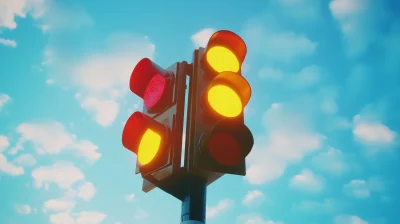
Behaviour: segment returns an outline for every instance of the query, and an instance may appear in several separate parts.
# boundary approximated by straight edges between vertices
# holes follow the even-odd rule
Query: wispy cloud
[[[14,49],[17,45],[17,42],[14,40],[7,39],[1,38],[0,39],[0,44],[8,47],[13,47]]]
[[[233,206],[234,202],[233,200],[229,199],[222,199],[224,200],[220,200],[216,205],[212,206],[208,206],[206,209],[206,217],[210,219],[214,218],[222,213],[227,211],[228,210]]]

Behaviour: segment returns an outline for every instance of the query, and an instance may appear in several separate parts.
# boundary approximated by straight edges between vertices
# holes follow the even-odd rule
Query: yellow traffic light
[[[157,154],[160,148],[161,142],[161,136],[152,130],[151,129],[147,129],[145,133],[143,135],[140,141],[139,145],[138,154],[138,158],[139,162],[141,165],[145,165],[151,162]]]
[[[246,79],[242,76],[234,72],[221,72],[212,80],[209,87],[206,91],[206,95],[202,96],[205,98],[206,106],[214,111],[218,114],[224,117],[230,118],[234,118],[238,116],[242,113],[244,108],[247,104],[250,98],[251,94],[251,88],[249,84]]]
[[[206,59],[208,63],[212,69],[219,73],[225,71],[227,71],[238,72],[240,68],[240,64],[236,56],[232,51],[225,47],[219,46],[215,46],[213,47],[212,48],[208,50],[206,55]]]
[[[208,92],[208,101],[211,107],[212,108],[218,113],[226,117],[235,117],[239,115],[242,111],[243,106],[240,98],[235,91],[231,88],[225,85],[217,85],[212,87],[211,87],[209,91]]]
[[[247,50],[246,46],[243,40],[236,34],[230,31],[222,30],[215,33],[211,36],[207,45],[206,50],[204,57],[203,64],[214,72],[210,73],[212,75],[216,75],[219,73],[227,71],[238,73],[244,60]]]

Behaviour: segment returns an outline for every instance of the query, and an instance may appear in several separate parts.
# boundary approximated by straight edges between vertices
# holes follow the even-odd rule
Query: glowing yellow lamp
[[[138,152],[138,158],[139,162],[141,165],[145,165],[151,162],[154,158],[159,150],[161,143],[161,136],[152,130],[151,129],[147,129],[143,135],[140,142]]]
[[[208,98],[209,105],[218,113],[226,117],[235,117],[237,116],[242,112],[243,108],[241,100],[238,94],[231,88],[225,85],[215,85],[209,89],[207,98]]]
[[[237,72],[238,72],[240,68],[240,64],[236,56],[232,51],[227,48],[220,46],[216,46],[212,47],[208,50],[206,55],[206,59],[208,63],[211,67],[213,69],[218,73],[226,71]]]

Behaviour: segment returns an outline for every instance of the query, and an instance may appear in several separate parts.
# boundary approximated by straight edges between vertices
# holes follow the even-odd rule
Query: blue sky
[[[194,48],[205,45],[212,32],[221,29],[228,29],[241,35],[249,47],[242,72],[252,86],[253,94],[246,109],[246,122],[255,137],[255,145],[247,160],[247,176],[224,176],[208,188],[207,207],[207,223],[268,224],[398,224],[399,186],[400,80],[400,5],[397,1],[359,0],[339,0],[199,1],[128,1],[112,2],[101,1],[1,0],[0,8],[0,223],[10,224],[29,223],[78,224],[179,223],[181,202],[157,189],[146,194],[141,191],[142,178],[134,173],[135,156],[121,145],[122,126],[132,112],[141,108],[141,100],[129,91],[128,82],[131,70],[141,58],[148,57],[164,67],[183,60],[190,61]]]

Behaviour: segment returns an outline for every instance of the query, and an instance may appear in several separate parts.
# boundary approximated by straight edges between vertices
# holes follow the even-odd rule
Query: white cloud
[[[75,220],[74,219],[69,213],[65,212],[59,212],[61,213],[52,214],[49,219],[51,224],[75,224]]]
[[[9,142],[8,138],[6,136],[0,135],[0,153],[6,150],[9,146],[10,145]]]
[[[207,44],[210,38],[216,31],[215,29],[210,28],[207,28],[203,29],[191,36],[191,39],[196,48],[201,47],[206,47]]]
[[[75,202],[71,200],[63,199],[49,199],[51,200],[47,200],[44,204],[44,209],[46,209],[46,211],[50,211],[61,212],[69,211],[75,206]],[[63,216],[62,214],[61,216]]]
[[[351,196],[358,198],[369,198],[370,196],[370,191],[367,182],[364,180],[359,180],[355,179],[357,180],[351,180],[348,184],[344,185],[344,189],[345,193]]]
[[[354,125],[353,128],[353,133],[356,138],[362,142],[366,144],[374,144],[387,145],[393,143],[396,137],[396,133],[383,124],[382,123],[365,118],[359,114],[354,117],[353,121]]]
[[[68,132],[62,124],[56,121],[47,121],[43,122],[22,123],[17,127],[17,131],[21,136],[15,147],[10,151],[10,154],[16,154],[18,151],[23,149],[22,144],[27,141],[31,141],[39,154],[58,154],[65,150],[70,150],[74,151],[78,155],[83,157],[89,162],[93,162],[100,158],[101,154],[97,152],[98,147],[91,142],[87,140],[78,140],[76,136]]]
[[[68,41],[60,47],[62,41],[49,44],[48,49],[52,49],[53,53],[45,59],[52,62],[46,65],[49,71],[56,75],[49,77],[56,83],[60,85],[67,85],[77,90],[75,96],[81,106],[96,122],[105,127],[111,125],[114,121],[120,109],[120,101],[124,99],[125,94],[129,93],[131,97],[135,97],[129,89],[129,84],[131,72],[139,60],[146,57],[151,59],[155,51],[155,45],[146,37],[139,37],[135,34],[129,33],[114,33],[106,40],[106,44],[96,51],[90,53],[90,57],[83,55],[78,55],[72,52],[68,54],[64,53],[62,49],[68,45]],[[59,72],[60,69],[66,72]]]
[[[43,184],[52,183],[56,184],[63,189],[67,189],[71,187],[75,183],[83,179],[84,179],[84,175],[81,170],[76,167],[71,163],[67,162],[59,162],[49,166],[42,166],[32,171],[32,176],[34,179],[36,187],[42,187]]]
[[[93,198],[96,192],[96,189],[92,182],[86,182],[79,187],[78,196],[79,197],[87,201],[88,201]]]
[[[344,185],[343,189],[345,194],[353,197],[362,199],[369,198],[372,192],[382,193],[383,192],[385,188],[384,183],[382,179],[378,177],[371,177],[367,180],[355,179],[350,181],[349,183]]]
[[[25,204],[18,204],[14,206],[16,207],[15,208],[18,213],[22,215],[26,215],[30,214],[32,209],[31,208],[29,205]]]
[[[324,199],[324,200],[320,202],[318,201],[310,201],[306,200],[294,205],[292,208],[294,211],[307,212],[313,213],[313,212],[317,213],[326,212],[330,212],[328,213],[334,212],[338,205],[337,201],[333,199]]]
[[[25,18],[28,13],[35,19],[42,17],[46,9],[45,0],[7,0],[0,2],[0,28],[3,27],[10,29],[14,29],[18,26],[15,19],[16,17]]]
[[[320,170],[327,172],[331,174],[341,174],[347,170],[348,170],[349,166],[346,161],[343,154],[340,150],[334,148],[330,148],[325,152],[321,152],[314,157],[312,159],[313,164]]]
[[[364,220],[357,216],[351,215],[337,215],[335,219],[335,224],[368,224],[368,222]]]
[[[135,195],[133,194],[129,194],[125,196],[125,200],[130,201],[132,201]]]
[[[332,14],[339,24],[347,49],[346,50],[348,56],[353,57],[360,55],[366,51],[373,42],[380,31],[378,29],[385,16],[385,12],[382,7],[383,5],[381,1],[365,0],[333,0],[329,5]]]
[[[13,160],[14,163],[19,165],[22,166],[32,166],[36,164],[36,159],[30,154],[23,154],[19,155],[15,160]]]
[[[303,57],[312,55],[317,47],[317,43],[311,40],[304,35],[290,31],[283,30],[274,24],[262,24],[258,22],[251,22],[244,28],[243,37],[247,45],[249,53],[250,52],[264,56],[266,61],[270,63],[281,62],[288,63],[299,57]]]
[[[5,104],[11,100],[10,96],[6,94],[0,94],[0,111],[4,106]]]
[[[0,39],[0,44],[8,47],[13,47],[14,49],[17,45],[16,41],[14,40],[7,39],[1,38]]]
[[[76,219],[76,224],[97,224],[102,222],[106,217],[107,216],[103,213],[90,211],[85,211],[79,213]]]
[[[81,107],[86,111],[93,114],[93,117],[96,122],[101,125],[105,127],[111,125],[117,116],[117,115],[119,111],[119,104],[113,100],[99,99],[101,98],[91,97],[87,97],[82,100],[77,97],[77,98],[80,102]]]
[[[265,196],[261,191],[257,190],[253,190],[248,192],[243,200],[243,204],[247,206],[249,206],[255,203],[259,203],[266,198],[265,197]]]
[[[293,188],[305,191],[312,192],[319,192],[323,189],[323,185],[322,178],[315,175],[312,171],[307,169],[303,169],[300,174],[295,175],[291,180],[289,185]]]
[[[214,218],[222,213],[226,211],[232,207],[234,203],[234,201],[230,199],[223,199],[216,204],[218,205],[206,207],[206,218],[209,219]]]
[[[243,214],[237,217],[237,224],[284,224],[283,222],[279,221],[274,221],[267,219],[267,220],[263,218],[260,214],[252,213],[248,214]]]
[[[290,76],[289,79],[291,83],[292,86],[300,88],[306,88],[314,85],[318,83],[320,80],[322,76],[322,69],[318,66],[314,65],[310,65],[303,68],[296,74]]]
[[[265,128],[268,132],[266,137],[256,138],[254,147],[248,157],[246,158],[249,164],[245,178],[252,184],[262,184],[280,177],[284,172],[287,166],[291,164],[302,160],[308,153],[313,152],[319,149],[324,139],[324,137],[312,131],[307,119],[303,117],[298,109],[291,108],[291,105],[273,104],[263,116],[263,123]]]
[[[4,155],[0,153],[0,171],[8,174],[14,176],[16,176],[24,174],[24,170],[23,167],[17,166],[14,164],[6,160],[8,159],[4,156]]]

